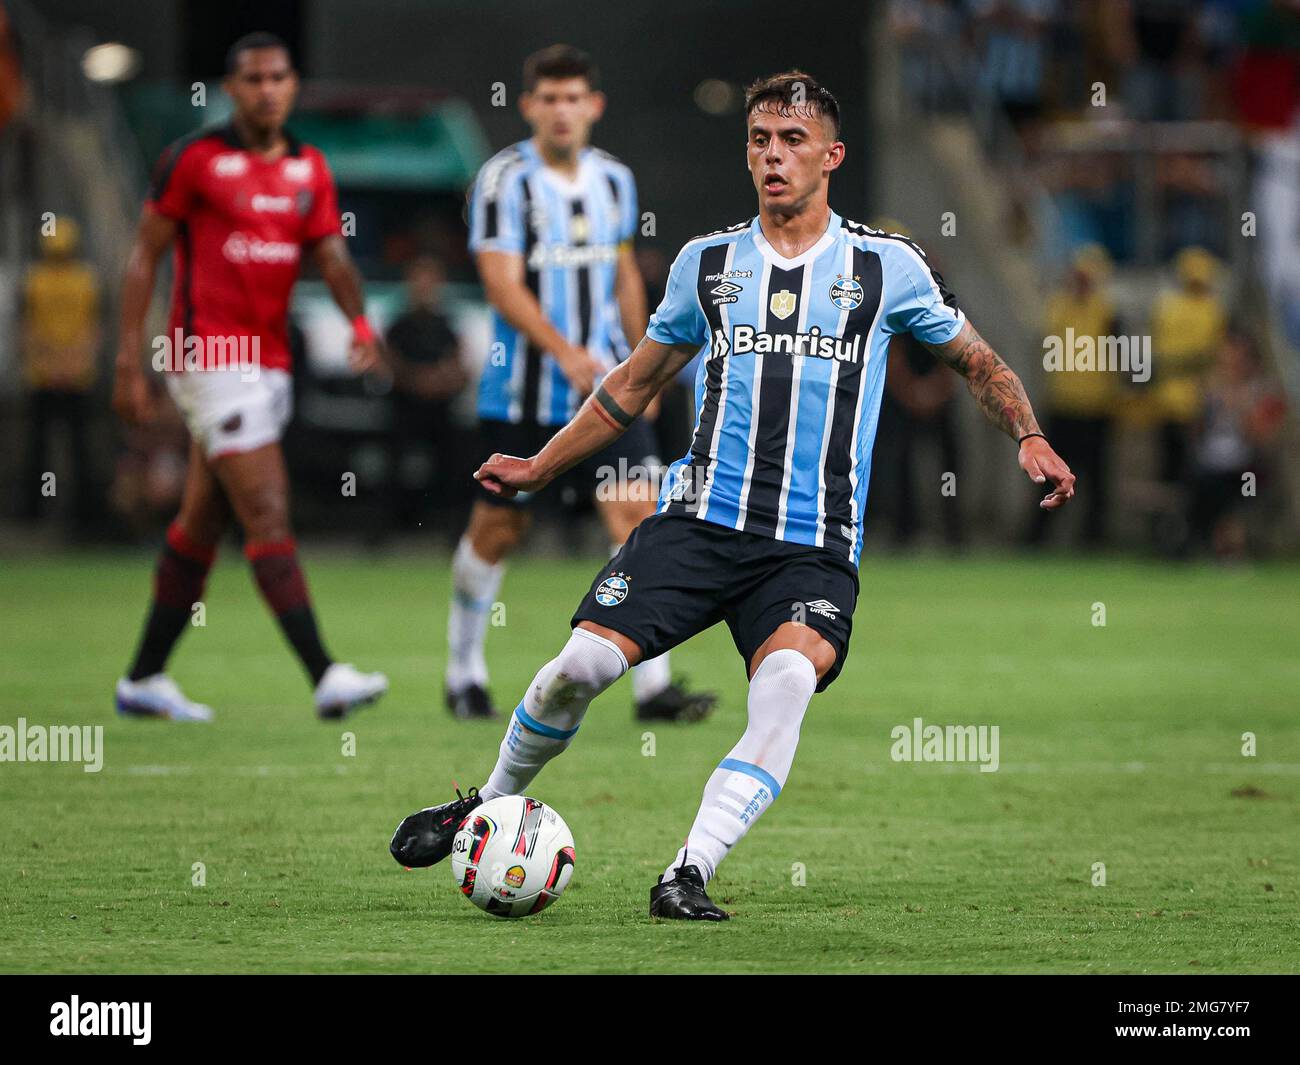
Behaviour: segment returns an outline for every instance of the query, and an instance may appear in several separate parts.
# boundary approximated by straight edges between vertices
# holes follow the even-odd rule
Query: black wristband
[[[1020,437],[1018,441],[1018,445],[1022,444],[1026,440],[1033,437],[1037,437],[1042,439],[1047,440],[1043,433],[1033,432]]]
[[[635,420],[634,416],[624,411],[610,395],[602,384],[597,388],[594,397],[606,413],[620,426],[625,429],[631,426]]]

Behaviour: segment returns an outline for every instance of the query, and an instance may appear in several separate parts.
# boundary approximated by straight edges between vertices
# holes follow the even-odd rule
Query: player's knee
[[[285,540],[291,536],[288,514],[287,501],[281,492],[270,490],[257,490],[248,497],[241,508],[241,522],[248,540],[264,542]]]
[[[836,659],[836,649],[826,638],[810,626],[788,622],[779,627],[765,643],[756,656],[752,666],[751,678],[756,677],[758,669],[769,659],[781,651],[792,651],[803,657],[812,665],[816,679],[820,679],[834,666]],[[792,663],[791,659],[783,658],[784,663]],[[791,668],[788,664],[785,672],[789,672]]]
[[[621,650],[610,640],[582,629],[575,629],[565,647],[549,667],[540,672],[535,681],[535,704],[549,717],[564,717],[576,712],[580,714],[594,698],[615,682],[628,668],[627,660]]]

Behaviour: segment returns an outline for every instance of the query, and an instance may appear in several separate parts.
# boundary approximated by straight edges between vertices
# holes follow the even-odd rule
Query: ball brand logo
[[[214,175],[225,178],[230,178],[242,176],[248,171],[249,165],[247,158],[243,153],[234,152],[220,154],[214,157],[211,164]]]
[[[516,889],[520,888],[524,884],[526,877],[525,871],[522,866],[516,865],[508,869],[504,876],[504,883],[508,886]]]
[[[229,235],[222,249],[223,256],[230,262],[239,265],[251,263],[260,264],[292,264],[298,261],[300,252],[298,244],[287,242],[264,241],[257,238],[251,238],[238,230]]]

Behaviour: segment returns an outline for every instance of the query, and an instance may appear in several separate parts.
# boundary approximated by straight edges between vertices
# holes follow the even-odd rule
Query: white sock
[[[463,536],[459,542],[452,563],[453,591],[448,623],[448,642],[449,650],[446,673],[446,684],[449,691],[458,692],[474,684],[487,687],[488,675],[483,646],[487,624],[505,571],[504,563],[489,563],[477,555],[468,538]]]
[[[576,628],[559,655],[540,669],[508,723],[496,765],[478,794],[485,800],[499,796],[522,794],[544,766],[570,744],[592,700],[629,669],[625,657],[613,642],[585,630]]]
[[[657,657],[643,661],[634,667],[632,681],[635,701],[639,704],[650,700],[669,687],[671,680],[669,653],[665,652]]]
[[[786,783],[798,741],[801,723],[817,684],[815,668],[809,659],[794,649],[781,649],[767,654],[751,680],[748,701],[748,725],[741,739],[711,775],[687,841],[665,873],[664,882],[674,879],[676,869],[683,865],[697,866],[706,883],[713,877],[720,862],[776,798]]]

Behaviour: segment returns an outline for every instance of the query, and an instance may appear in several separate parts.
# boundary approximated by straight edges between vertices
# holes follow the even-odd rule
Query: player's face
[[[569,154],[587,145],[592,125],[602,116],[605,103],[603,94],[593,90],[584,77],[540,79],[533,91],[524,93],[520,99],[521,112],[547,153]]]
[[[824,198],[830,172],[840,166],[845,146],[834,138],[830,122],[815,113],[800,113],[795,109],[784,115],[760,106],[751,113],[748,122],[747,155],[749,169],[763,210],[791,213],[799,212],[819,191]]]
[[[238,68],[225,79],[224,86],[244,122],[259,130],[278,130],[287,120],[292,110],[298,87],[298,81],[287,53],[282,48],[263,48],[244,51],[239,57]]]

